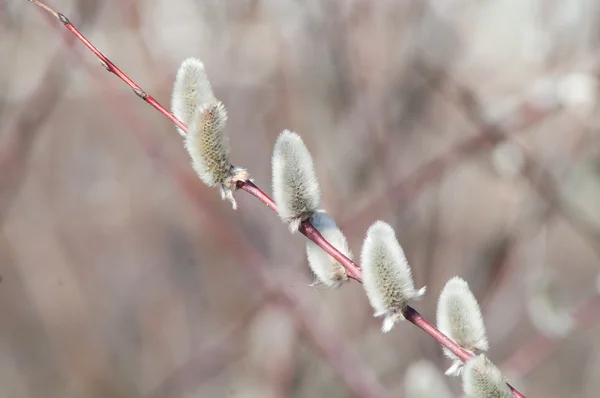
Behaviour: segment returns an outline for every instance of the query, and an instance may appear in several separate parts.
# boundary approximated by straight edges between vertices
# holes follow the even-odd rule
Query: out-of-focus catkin
[[[393,228],[383,221],[377,221],[368,229],[361,253],[361,263],[363,271],[363,285],[369,300],[375,312],[375,316],[385,316],[382,328],[382,332],[388,332],[397,321],[404,319],[403,311],[410,301],[418,299],[425,294],[426,287],[417,290],[415,289],[411,271],[403,251],[396,238]]]
[[[335,259],[324,251],[323,249],[310,240],[306,240],[306,246],[307,256],[309,265],[316,278],[316,282],[329,287],[339,287],[342,283],[348,279],[345,268]],[[310,220],[312,224],[327,241],[348,258],[352,258],[352,254],[348,248],[347,240],[343,234],[332,219],[323,213],[315,213]]]
[[[217,102],[203,64],[199,59],[193,58],[187,58],[181,64],[176,75],[172,93],[172,113],[185,124],[189,126],[198,108],[202,106],[211,105]],[[177,126],[178,131],[183,137],[187,134]]]
[[[312,157],[298,134],[285,129],[276,140],[272,157],[272,186],[274,199],[278,207],[279,214],[282,220],[288,224],[291,231],[295,233],[301,222],[307,220],[316,213],[320,204],[320,190],[314,169]]]
[[[444,378],[440,371],[435,366],[432,362],[425,360],[421,360],[410,365],[406,372],[404,380],[405,394],[405,398],[452,398],[453,395]]]
[[[228,116],[224,107],[219,101],[215,103],[199,107],[191,121],[185,141],[185,146],[192,160],[193,168],[204,183],[211,187],[219,187],[222,198],[231,201],[234,210],[237,206],[233,194],[237,181],[246,181],[249,177],[245,169],[232,166],[229,161],[229,151],[227,139],[224,134],[224,127]]]
[[[559,285],[555,276],[551,273],[544,273],[543,270],[532,271],[531,276],[529,298],[527,302],[527,308],[531,322],[540,332],[551,338],[556,338],[565,337],[572,329],[574,325],[573,318],[568,308],[561,304],[558,292]]]
[[[466,281],[459,277],[454,277],[447,282],[440,295],[437,308],[437,325],[439,330],[453,340],[463,348],[476,354],[487,351],[488,345],[485,328],[479,305],[477,301],[470,290]],[[459,376],[462,370],[462,361],[448,349],[444,348],[444,352],[447,357],[453,360],[453,364],[446,372],[447,375]]]
[[[463,391],[468,398],[509,398],[513,396],[512,393],[499,369],[484,355],[479,355],[468,360],[465,364],[465,368],[462,376],[463,386]]]

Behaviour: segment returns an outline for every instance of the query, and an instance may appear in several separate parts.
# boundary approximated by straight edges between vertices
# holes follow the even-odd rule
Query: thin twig
[[[28,0],[49,12],[63,23],[66,28],[70,31],[91,51],[96,55],[106,69],[118,77],[133,89],[134,93],[157,110],[185,132],[187,132],[187,126],[148,94],[105,56],[69,21],[67,17],[44,4],[36,0]],[[455,342],[446,336],[411,307],[407,306],[404,312],[405,318],[423,330],[445,347],[464,361],[472,358],[473,354],[464,349]],[[346,268],[348,275],[359,282],[362,282],[362,274],[359,266],[341,253],[325,240],[309,221],[304,221],[299,229],[302,233],[342,264]],[[240,182],[237,186],[254,196],[276,213],[277,207],[274,201],[256,185],[250,182]],[[525,397],[512,387],[513,394],[517,397]]]
[[[63,23],[65,27],[75,35],[89,50],[93,52],[100,61],[103,67],[109,72],[114,74],[131,87],[135,94],[153,107],[170,120],[181,129],[186,130],[186,126],[150,95],[149,95],[138,85],[116,66],[85,37],[69,20],[65,15],[54,10],[48,6],[36,0],[28,0],[41,7]]]

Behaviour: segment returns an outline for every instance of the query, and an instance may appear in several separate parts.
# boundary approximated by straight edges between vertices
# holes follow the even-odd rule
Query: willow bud
[[[488,345],[485,328],[479,305],[470,290],[466,281],[459,277],[454,277],[447,282],[440,295],[437,310],[437,323],[438,329],[452,339],[463,348],[476,354],[487,351]],[[447,375],[452,375],[459,376],[462,370],[462,360],[445,347],[444,352],[446,356],[454,361],[452,366],[446,372]]]
[[[281,219],[288,224],[291,231],[295,233],[301,222],[307,220],[316,213],[320,204],[320,190],[314,169],[312,157],[298,134],[285,129],[279,136],[275,144],[272,159],[272,186],[274,198],[277,205]]]
[[[513,395],[504,378],[499,369],[484,355],[480,355],[470,359],[465,363],[465,367],[462,378],[463,384],[463,391],[468,398],[511,398]]]
[[[316,282],[329,287],[339,287],[342,283],[348,279],[345,268],[335,259],[324,251],[323,249],[310,240],[306,240],[306,246],[307,256],[309,265],[316,278]],[[312,224],[327,241],[348,258],[352,258],[352,254],[349,250],[346,238],[338,228],[334,221],[324,213],[317,213],[312,216],[310,220]]]
[[[192,160],[192,165],[201,180],[210,187],[220,187],[221,197],[230,201],[234,209],[238,206],[232,195],[238,181],[245,181],[249,179],[248,172],[244,169],[232,166],[229,161],[229,150],[228,143],[223,131],[227,117],[226,111],[221,102],[200,106],[191,121],[185,141],[185,146]]]
[[[396,238],[394,231],[391,226],[382,221],[377,221],[369,228],[362,248],[361,259],[363,274],[363,285],[371,305],[374,309],[376,317],[385,316],[382,328],[382,332],[389,332],[397,321],[405,319],[403,313],[410,301],[418,299],[425,294],[426,288],[415,289],[411,271],[403,251]]]
[[[183,61],[178,70],[176,75],[172,93],[172,112],[180,121],[189,126],[195,114],[198,107],[205,105],[213,104],[217,102],[203,64],[199,59],[193,58],[188,58]],[[187,134],[177,126],[178,131],[183,137]]]

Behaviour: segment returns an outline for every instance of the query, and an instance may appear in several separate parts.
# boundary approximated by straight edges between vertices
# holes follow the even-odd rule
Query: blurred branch
[[[522,151],[526,162],[522,173],[539,195],[543,199],[585,237],[589,240],[593,248],[600,257],[600,230],[570,206],[564,199],[551,174],[535,159],[523,145],[516,141]],[[477,93],[467,87],[457,83],[446,73],[446,80],[452,82],[458,94],[460,107],[473,124],[477,126],[482,137],[488,137],[494,144],[506,140],[512,140],[512,135],[504,129],[500,122],[488,122],[483,113],[483,107],[479,101]],[[525,100],[519,110],[524,113],[532,109],[539,108]],[[521,120],[518,116],[511,119]]]
[[[441,189],[438,185],[435,189],[432,196],[432,208],[431,215],[428,221],[428,229],[426,237],[425,258],[423,268],[420,272],[424,275],[425,280],[424,285],[428,287],[432,285],[435,272],[437,248],[438,248],[440,237],[442,201]]]
[[[231,361],[233,353],[231,352],[232,342],[237,339],[239,334],[246,329],[248,325],[265,304],[268,297],[264,297],[255,304],[253,308],[226,331],[222,331],[211,342],[206,344],[195,353],[192,359],[177,368],[154,389],[147,397],[154,398],[185,396],[185,393],[193,393],[200,385],[218,372],[223,368]]]
[[[520,220],[512,229],[512,231],[503,236],[494,251],[492,256],[494,274],[489,283],[485,288],[485,293],[481,301],[481,307],[484,314],[488,311],[490,305],[493,299],[502,288],[511,284],[514,277],[522,276],[521,270],[512,259],[514,253],[520,240],[535,234],[555,215],[548,206],[544,205],[544,208],[537,213]]]
[[[559,349],[564,341],[564,339],[552,339],[540,333],[515,351],[500,367],[509,377],[516,378],[520,378],[524,377],[547,360],[551,355]],[[577,330],[581,331],[590,327],[600,320],[600,295],[596,295],[578,307],[573,312],[574,325],[572,333]]]
[[[68,63],[62,54],[57,54],[49,63],[40,80],[40,84],[20,108],[21,112],[16,117],[13,126],[2,134],[2,139],[0,149],[0,195],[0,226],[14,200],[25,177],[32,147],[41,127],[51,114],[59,102],[68,79],[69,73]],[[83,3],[77,3],[76,14],[81,15],[84,25],[96,16],[97,8],[97,1],[90,2],[84,9]],[[75,41],[73,37],[65,32],[63,36],[66,46],[72,45]]]
[[[371,219],[373,211],[385,204],[388,197],[393,197],[398,201],[408,202],[419,194],[422,189],[429,184],[439,180],[445,173],[481,151],[492,148],[495,144],[506,138],[497,134],[487,126],[478,126],[476,135],[463,140],[445,152],[424,163],[411,172],[405,177],[391,185],[385,192],[361,207],[352,211],[353,215],[346,218],[341,224],[342,226],[349,225],[355,226],[364,224]],[[544,120],[554,112],[533,107],[527,101],[523,101],[518,109],[520,113],[518,118],[520,122],[516,130],[523,132]]]
[[[525,157],[526,166],[522,174],[542,198],[546,200],[549,207],[540,218],[537,224],[541,226],[553,210],[557,211],[583,236],[588,239],[596,253],[600,255],[600,230],[576,212],[565,202],[550,173],[542,167],[524,147],[519,145]],[[511,377],[524,377],[543,362],[554,352],[558,350],[563,340],[550,338],[540,333],[516,351],[505,361],[501,367],[504,372]],[[499,123],[491,124],[487,122],[482,112],[483,108],[474,91],[455,82],[449,76],[445,77],[453,83],[460,99],[458,102],[464,113],[481,131],[493,137],[498,141],[511,139],[511,134],[504,130]],[[600,319],[600,296],[595,296],[573,311],[574,325],[574,330],[581,330],[589,327]],[[514,245],[517,237],[511,236],[507,243],[507,251]],[[502,273],[504,281],[508,279],[509,270],[504,269]],[[502,259],[502,264],[507,264],[508,252]],[[496,288],[503,283],[496,283]],[[527,106],[527,101],[522,104]]]

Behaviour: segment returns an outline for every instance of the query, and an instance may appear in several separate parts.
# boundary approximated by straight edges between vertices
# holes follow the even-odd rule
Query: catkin
[[[210,187],[219,187],[222,198],[231,201],[233,209],[238,207],[233,195],[237,182],[250,180],[246,169],[232,166],[229,160],[229,147],[224,131],[227,118],[227,113],[223,104],[216,99],[213,92],[202,62],[194,58],[189,58],[183,61],[176,75],[172,95],[172,111],[175,116],[188,126],[187,135],[182,129],[178,128],[179,133],[185,137],[185,146],[191,158],[193,167],[201,180]]]
[[[314,169],[312,157],[298,134],[285,129],[276,140],[272,157],[272,186],[274,198],[277,204],[280,217],[289,227],[293,233],[297,230],[301,222],[307,220],[316,213],[320,204],[320,190]]]
[[[329,287],[339,287],[347,278],[346,270],[339,262],[327,253],[320,247],[310,240],[306,240],[306,250],[309,265],[316,278],[316,282]],[[348,244],[346,239],[333,220],[324,213],[317,213],[312,216],[310,220],[312,224],[327,241],[348,258],[352,258],[352,255],[348,248]]]
[[[512,393],[499,369],[484,355],[480,355],[470,359],[465,363],[465,367],[462,378],[463,384],[463,391],[468,398],[509,398],[513,396]]]
[[[458,277],[454,277],[447,282],[440,295],[437,310],[437,323],[438,329],[452,339],[463,348],[476,354],[487,351],[488,345],[485,328],[479,305],[470,290],[466,281]],[[458,376],[462,369],[462,361],[455,355],[446,348],[444,348],[445,355],[454,361],[452,366],[447,370],[446,374]]]
[[[384,316],[384,321],[382,327],[382,332],[388,332],[397,321],[404,319],[403,312],[410,301],[418,299],[425,294],[426,287],[416,290],[408,262],[391,226],[382,221],[377,221],[369,229],[362,248],[361,257],[361,263],[363,271],[363,285],[369,300],[375,312],[375,316]]]
[[[185,124],[189,126],[198,108],[202,106],[211,105],[217,102],[203,64],[199,59],[193,58],[188,58],[182,62],[177,72],[172,92],[172,99],[171,108],[174,115]],[[183,137],[187,134],[177,126],[178,131]]]

